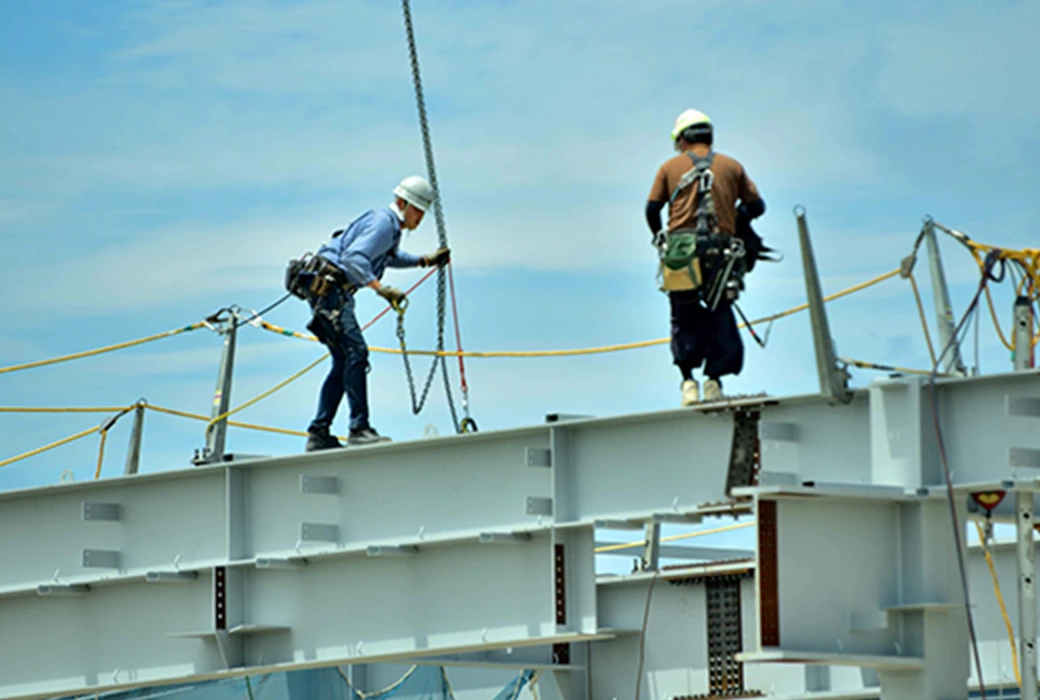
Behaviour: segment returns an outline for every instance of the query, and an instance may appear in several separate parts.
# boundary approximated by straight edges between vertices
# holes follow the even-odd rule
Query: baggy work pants
[[[727,374],[739,375],[743,367],[744,347],[730,302],[721,301],[714,312],[708,310],[701,302],[697,290],[669,292],[671,315],[671,348],[674,362],[681,370],[685,367],[692,371],[704,363],[704,375],[715,380]]]
[[[354,296],[336,287],[324,297],[308,300],[314,312],[314,317],[308,327],[330,351],[332,364],[320,391],[316,416],[308,428],[308,432],[318,432],[331,426],[343,397],[346,393],[350,411],[349,427],[353,430],[369,427],[369,411],[367,399],[367,379],[369,351],[356,317]]]

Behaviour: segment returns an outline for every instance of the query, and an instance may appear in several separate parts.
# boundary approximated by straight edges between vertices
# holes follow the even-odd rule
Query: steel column
[[[129,475],[137,474],[139,469],[142,442],[143,438],[143,427],[145,410],[145,406],[140,403],[136,407],[134,413],[134,418],[131,431],[124,474]]]
[[[803,271],[805,278],[821,394],[834,404],[847,404],[852,400],[852,394],[848,388],[849,375],[845,369],[838,367],[834,342],[831,334],[824,304],[822,291],[807,224],[804,207],[798,206],[795,210],[797,221],[798,234],[802,256]]]
[[[929,263],[940,344],[939,353],[950,343],[955,327],[951,301],[935,232],[935,223],[930,218],[925,220],[924,229],[925,241],[928,248]],[[961,357],[959,344],[954,343],[942,362],[942,372],[947,373],[968,374]]]
[[[1017,515],[1016,525],[1017,537],[1017,546],[1020,650],[1019,652],[1020,670],[1023,685],[1022,692],[1022,700],[1038,700],[1037,677],[1037,657],[1036,558],[1034,541],[1033,493],[1029,491],[1016,491],[1015,496]]]
[[[237,315],[232,311],[228,313],[225,327],[222,331],[224,338],[221,359],[211,413],[211,420],[229,411],[232,385],[238,321]],[[219,463],[224,460],[227,430],[227,420],[223,419],[208,427],[206,431],[206,443],[201,455],[197,455],[192,461],[196,465]]]
[[[660,542],[661,534],[661,523],[657,522],[647,522],[645,530],[645,537],[640,565],[642,571],[657,571],[660,567],[660,554],[661,546]]]
[[[1020,296],[1015,301],[1013,312],[1014,324],[1013,334],[1015,351],[1014,356],[1014,370],[1019,371],[1034,368],[1033,330],[1034,326],[1033,307],[1028,297]]]

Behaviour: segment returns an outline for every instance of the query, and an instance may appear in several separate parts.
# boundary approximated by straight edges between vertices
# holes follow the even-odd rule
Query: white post
[[[1020,635],[1020,670],[1022,681],[1022,700],[1038,700],[1036,643],[1037,635],[1035,547],[1033,541],[1033,493],[1029,491],[1016,491],[1018,570],[1019,623]]]

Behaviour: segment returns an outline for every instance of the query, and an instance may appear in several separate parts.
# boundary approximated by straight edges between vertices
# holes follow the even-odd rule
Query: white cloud
[[[139,188],[199,188],[210,184],[259,186],[295,182],[342,185],[397,175],[394,161],[417,160],[418,137],[405,47],[396,7],[316,1],[285,7],[239,3],[212,6],[194,2],[160,5],[133,14],[128,42],[111,59],[105,81],[64,102],[50,102],[38,115],[73,112],[108,133],[115,119],[122,127],[107,140],[104,152],[54,158],[45,168],[83,183],[111,182]],[[667,11],[618,6],[589,15],[586,8],[543,3],[537,6],[478,8],[447,14],[415,8],[435,142],[444,170],[454,172],[446,190],[493,197],[504,190],[516,197],[515,185],[571,192],[571,206],[588,210],[603,198],[596,185],[630,188],[636,203],[644,196],[655,168],[670,153],[664,135],[675,112],[686,106],[659,93],[674,82],[656,49],[656,33],[672,24]],[[868,175],[870,152],[855,146],[843,72],[861,56],[861,45],[844,37],[820,37],[810,42],[774,39],[760,48],[721,46],[729,57],[710,74],[697,76],[702,91],[713,94],[709,111],[716,115],[725,147],[748,155],[767,182]],[[691,25],[690,41],[706,41],[718,32]],[[601,42],[578,41],[578,34],[594,29]],[[713,4],[713,22],[735,21]],[[827,66],[813,66],[811,60],[822,53],[831,56]]]
[[[404,62],[389,63],[383,37],[396,30],[400,34],[400,18],[377,3],[343,3],[321,1],[296,3],[290,9],[270,2],[250,3],[234,2],[217,5],[198,2],[160,3],[132,11],[125,26],[133,36],[128,45],[112,54],[117,65],[130,72],[112,79],[145,80],[154,87],[166,89],[195,89],[200,85],[216,89],[277,94],[328,93],[347,89],[373,91],[383,81],[402,75]]]
[[[45,188],[130,187],[151,192],[288,186],[305,188],[305,205],[221,215],[224,224],[193,216],[125,239],[76,263],[59,264],[62,282],[27,301],[38,309],[71,303],[77,312],[94,313],[273,287],[284,263],[364,207],[381,204],[381,194],[406,170],[422,169],[399,16],[382,5],[343,5],[319,0],[289,6],[168,2],[135,13],[128,22],[130,38],[112,58],[105,87],[86,88],[79,103],[93,103],[91,123],[105,121],[95,98],[106,93],[130,116],[127,133],[107,143],[104,152],[81,151],[35,160],[27,178]],[[459,262],[475,273],[503,267],[564,271],[595,270],[654,265],[640,209],[655,169],[669,154],[663,134],[678,104],[654,91],[673,82],[653,43],[630,39],[651,36],[668,12],[616,6],[593,22],[602,42],[576,42],[567,19],[586,10],[546,4],[531,8],[475,8],[447,16],[416,8],[450,237]],[[745,161],[773,207],[763,223],[763,234],[783,226],[784,192],[843,181],[851,186],[877,174],[874,152],[857,142],[848,72],[865,58],[866,42],[853,32],[770,39],[735,50],[713,30],[693,29],[712,53],[729,49],[728,59],[697,80],[711,99],[723,146]],[[888,269],[899,262],[882,247],[846,236],[824,269]],[[716,3],[700,9],[720,21],[739,21]],[[487,30],[488,11],[512,17]],[[820,237],[818,257],[836,249],[828,237]],[[330,187],[344,193],[339,202],[327,198]],[[798,260],[792,236],[786,246],[793,262]],[[9,163],[20,172],[29,164],[23,159]],[[117,293],[128,286],[138,291],[133,297]]]
[[[641,209],[655,169],[670,153],[666,136],[672,117],[692,100],[719,123],[719,147],[743,160],[771,205],[758,230],[788,256],[780,267],[761,265],[743,304],[750,317],[776,312],[805,298],[791,206],[795,197],[809,206],[810,228],[826,294],[894,268],[908,251],[921,222],[895,223],[881,208],[916,195],[912,183],[895,193],[881,187],[875,211],[839,212],[842,203],[815,204],[844,188],[852,200],[872,195],[891,168],[891,154],[862,139],[860,76],[878,66],[871,52],[881,22],[848,28],[792,29],[792,7],[716,1],[708,3],[522,3],[441,11],[425,2],[413,6],[449,231],[460,278],[528,272],[546,289],[481,288],[485,299],[462,300],[467,347],[494,350],[516,343],[539,348],[646,339],[667,334],[667,307],[650,301],[654,262]],[[24,138],[0,155],[0,182],[34,198],[0,203],[0,219],[51,246],[40,221],[81,195],[94,206],[121,210],[86,227],[70,216],[90,254],[48,247],[45,266],[12,245],[7,234],[0,295],[25,311],[86,316],[138,312],[154,327],[152,310],[190,309],[184,324],[210,312],[211,299],[272,298],[281,293],[282,266],[368,206],[380,206],[397,177],[423,167],[398,5],[317,1],[285,4],[166,2],[139,9],[118,28],[129,35],[104,64],[105,76],[63,96],[3,92]],[[552,410],[608,414],[675,406],[678,377],[665,346],[588,359],[474,360],[467,363],[475,415],[484,429],[539,421]],[[1032,7],[981,20],[982,32],[967,30],[971,53],[943,48],[964,14],[929,17],[939,33],[924,32],[924,18],[884,33],[888,54],[874,85],[886,108],[914,116],[971,115],[979,99],[1000,105],[997,120],[1025,113],[1025,101],[992,77],[1031,66],[1018,38],[1004,41],[999,22],[1027,27]],[[206,413],[213,388],[220,343],[209,337],[178,348],[100,358],[41,377],[34,401],[57,397],[72,404],[130,400],[144,394],[155,403]],[[829,308],[839,352],[863,359],[922,367],[926,354],[906,281],[892,280]],[[816,383],[807,313],[778,322],[765,352],[745,336],[748,369],[726,389],[777,394],[812,391]],[[396,437],[418,437],[428,420],[449,431],[439,376],[425,413],[411,417],[399,357],[376,356],[370,387],[376,426]],[[243,334],[234,403],[270,387],[319,355],[320,347],[295,341],[262,344]],[[241,419],[301,429],[312,414],[324,367],[241,415]],[[146,451],[178,465],[202,435],[197,424],[155,418]],[[957,302],[979,273],[962,251],[944,241],[944,257]],[[235,432],[234,450],[298,451],[294,439]],[[179,209],[159,225],[129,228],[120,213],[150,206]],[[679,53],[661,46],[678,29],[689,42],[691,56],[713,67],[691,79]],[[37,458],[54,470],[64,462],[90,467],[93,444]],[[404,244],[419,253],[435,245],[433,217]],[[409,342],[424,347],[432,336],[428,320],[410,316]],[[980,220],[946,221],[985,241],[997,236]],[[15,360],[49,354],[43,337],[5,355]],[[938,218],[962,196],[961,190],[929,205]],[[4,430],[11,447],[36,447],[25,434]],[[587,288],[606,275],[619,279],[606,293]],[[380,327],[369,341],[393,345],[392,329]],[[927,268],[923,258],[916,271],[927,296]],[[923,57],[938,46],[944,59],[929,65]],[[794,10],[815,13],[823,3],[803,2]],[[1007,355],[990,346],[993,367]],[[634,291],[631,273],[643,275],[641,291]],[[302,330],[304,310],[287,324]],[[416,374],[425,377],[426,358],[416,361]],[[874,374],[856,370],[857,383]]]

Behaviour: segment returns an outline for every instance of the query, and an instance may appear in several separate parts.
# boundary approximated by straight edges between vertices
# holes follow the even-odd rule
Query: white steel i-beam
[[[759,486],[736,491],[754,496],[758,530],[756,616],[759,621],[757,649],[741,656],[748,661],[872,668],[881,679],[883,700],[943,700],[966,697],[970,672],[966,608],[957,559],[966,553],[956,547],[950,517],[963,526],[970,492],[1012,490],[1018,494],[1022,599],[1020,607],[1024,679],[1036,679],[1032,525],[1033,493],[1040,488],[1040,384],[1036,371],[981,378],[938,380],[933,398],[925,379],[875,380],[864,407],[870,417],[862,437],[846,441],[852,452],[828,465],[802,459],[801,444],[818,451],[822,443],[809,438],[817,427],[791,416],[772,425],[772,416],[762,415],[762,469]],[[948,500],[943,458],[954,488],[952,512]],[[780,458],[769,454],[774,445],[789,453]],[[858,396],[849,407],[855,411],[863,398]],[[1025,680],[1035,694],[1035,681]]]
[[[758,482],[763,490],[799,492],[794,525],[811,516],[835,538],[864,537],[836,551],[805,536],[785,545],[791,527],[779,527],[780,573],[801,556],[858,556],[858,548],[892,551],[895,541],[948,574],[947,530],[939,527],[941,497],[925,386],[914,378],[880,381],[855,393],[850,404],[832,408],[820,395],[748,401],[610,418],[574,420],[518,429],[199,467],[0,494],[0,625],[6,640],[0,656],[0,698],[39,697],[361,661],[367,663],[527,645],[555,645],[556,659],[569,659],[571,643],[614,636],[598,618],[594,580],[594,525],[599,522],[695,522],[699,513],[714,512],[726,493]],[[976,481],[997,489],[1005,480],[1024,479],[1040,450],[1038,371],[936,382],[939,417],[956,486],[965,495]],[[956,604],[955,592],[922,573],[920,598],[905,586],[874,605]],[[928,648],[874,649],[870,652],[902,666],[931,663]],[[825,652],[812,629],[834,635],[820,616],[808,615],[798,651]],[[837,493],[856,505],[825,514],[809,506]],[[904,534],[876,543],[898,511]],[[878,559],[866,578],[890,576],[894,560]],[[928,640],[944,637],[942,625],[921,632]],[[805,566],[832,569],[833,563],[814,559]],[[844,574],[811,585],[838,585]],[[845,646],[863,646],[859,631]],[[780,586],[781,595],[798,590],[789,582]]]

